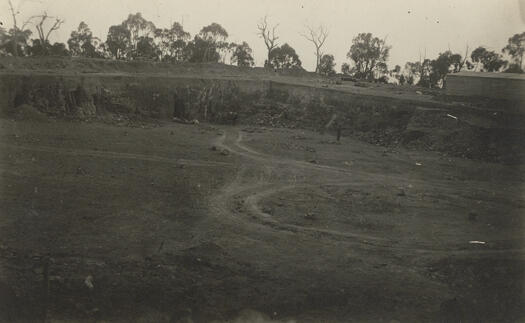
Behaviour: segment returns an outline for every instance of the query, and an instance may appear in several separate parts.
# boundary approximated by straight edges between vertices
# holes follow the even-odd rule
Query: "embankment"
[[[275,81],[264,78],[247,77],[246,79],[208,76],[198,77],[188,75],[172,76],[156,74],[106,73],[79,73],[23,72],[9,71],[0,74],[0,105],[3,115],[16,115],[20,106],[31,106],[48,115],[86,120],[115,116],[168,120],[175,118],[216,123],[237,123],[264,126],[301,128],[332,132],[340,127],[344,136],[350,136],[375,144],[392,147],[401,146],[411,148],[437,151],[456,156],[505,163],[519,163],[525,147],[523,141],[525,119],[523,115],[500,108],[482,109],[471,106],[394,98],[387,96],[364,95],[327,88]]]

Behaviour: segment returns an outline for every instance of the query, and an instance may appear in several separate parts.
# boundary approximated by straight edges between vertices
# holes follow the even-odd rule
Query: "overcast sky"
[[[306,69],[312,70],[315,64],[314,47],[300,35],[306,25],[324,24],[330,32],[323,52],[335,55],[338,70],[341,63],[347,61],[346,57],[352,38],[361,32],[370,32],[386,40],[392,47],[389,66],[402,65],[407,61],[418,60],[420,52],[426,52],[427,58],[435,58],[439,52],[449,49],[463,54],[467,44],[472,48],[482,45],[499,52],[512,34],[525,32],[525,0],[351,0],[139,0],[11,0],[16,4],[22,1],[19,20],[46,10],[48,14],[62,17],[66,22],[51,40],[66,42],[70,33],[82,20],[87,23],[95,35],[105,40],[109,26],[121,23],[129,13],[141,12],[145,18],[154,22],[157,27],[168,27],[174,20],[183,23],[185,29],[193,35],[205,25],[216,22],[222,25],[230,34],[229,40],[237,42],[247,41],[254,51],[256,65],[262,65],[266,56],[266,50],[263,41],[256,36],[256,24],[261,17],[268,13],[271,23],[279,23],[278,31],[280,44],[286,42],[296,49]],[[0,19],[6,27],[12,26],[6,0],[0,0]]]

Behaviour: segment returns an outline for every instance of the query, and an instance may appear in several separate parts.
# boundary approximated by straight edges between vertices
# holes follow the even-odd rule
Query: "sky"
[[[263,65],[267,52],[264,42],[257,35],[257,22],[267,14],[271,24],[278,23],[279,44],[288,43],[295,49],[307,70],[315,70],[314,46],[300,35],[307,27],[323,25],[330,31],[323,50],[324,54],[334,54],[338,71],[342,62],[350,62],[346,56],[353,38],[360,32],[370,32],[386,41],[392,47],[388,63],[390,68],[397,64],[403,66],[408,61],[418,61],[420,56],[435,58],[439,53],[449,49],[464,55],[467,45],[471,50],[481,45],[500,52],[509,37],[516,33],[525,32],[525,0],[230,0],[11,0],[20,7],[19,21],[23,21],[28,17],[46,11],[50,15],[66,19],[61,29],[52,35],[51,41],[67,42],[71,32],[83,20],[89,25],[95,36],[105,40],[109,26],[121,23],[131,13],[141,12],[145,18],[154,22],[157,27],[168,27],[174,21],[182,23],[185,30],[194,35],[204,26],[214,22],[221,24],[230,33],[229,41],[239,42],[247,41],[253,50],[257,67]],[[0,19],[4,27],[10,28],[12,24],[7,0],[0,0]]]

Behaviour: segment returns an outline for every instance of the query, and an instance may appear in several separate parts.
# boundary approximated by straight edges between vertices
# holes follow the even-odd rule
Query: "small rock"
[[[397,194],[399,196],[406,196],[405,191],[402,189],[401,188]]]
[[[212,146],[211,145],[210,150],[215,151],[217,150],[217,147],[216,146]]]
[[[221,150],[221,155],[227,156],[231,153],[226,149],[222,149],[224,150]]]
[[[313,164],[318,164],[318,161],[314,159],[308,161]]]
[[[94,288],[93,279],[92,275],[88,275],[85,279],[84,282],[85,284],[90,290]]]
[[[477,220],[478,214],[474,212],[470,212],[468,216],[468,220],[473,222]]]

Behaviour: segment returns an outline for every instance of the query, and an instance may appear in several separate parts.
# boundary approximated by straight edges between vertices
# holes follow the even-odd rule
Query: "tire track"
[[[315,187],[319,185],[303,183],[296,184],[282,183],[272,183],[260,181],[249,184],[243,184],[242,181],[247,169],[245,165],[238,173],[235,180],[223,188],[220,193],[210,199],[214,210],[221,215],[229,217],[238,221],[239,217],[233,214],[232,207],[232,201],[236,196],[242,198],[244,207],[257,218],[261,224],[283,231],[300,232],[347,239],[351,239],[358,243],[368,245],[372,247],[395,251],[401,251],[419,254],[437,254],[447,256],[519,254],[525,254],[525,249],[498,249],[484,250],[435,248],[428,246],[413,247],[396,245],[399,241],[366,234],[347,232],[282,223],[261,210],[258,203],[265,198],[286,191],[302,188]],[[215,145],[232,153],[251,160],[266,166],[270,165],[299,167],[322,172],[327,172],[333,175],[352,175],[353,173],[346,169],[323,165],[316,165],[301,161],[287,159],[258,152],[248,147],[242,143],[243,135],[239,132],[235,141],[230,140],[226,130],[215,142]],[[349,181],[343,178],[336,181],[329,181],[319,184],[325,186],[350,186],[355,185],[361,181]],[[244,220],[247,224],[253,221]]]

